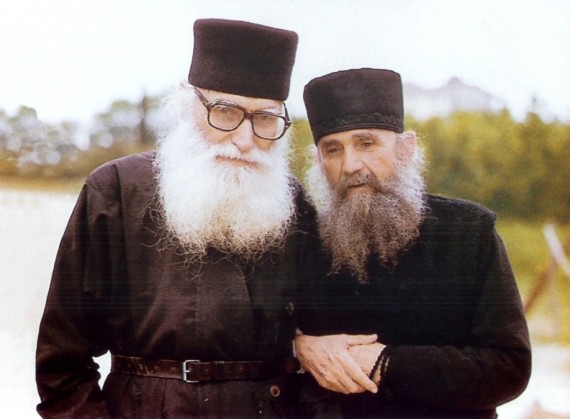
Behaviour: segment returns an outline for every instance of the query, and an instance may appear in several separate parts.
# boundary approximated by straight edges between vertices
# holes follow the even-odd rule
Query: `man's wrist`
[[[296,349],[296,345],[295,340],[294,338],[292,341],[292,354],[294,358],[298,360]],[[306,372],[300,364],[299,362],[299,368],[297,371],[298,374],[302,374]]]
[[[388,366],[390,360],[388,352],[388,347],[384,347],[377,358],[373,367],[370,373],[369,378],[377,385],[379,385],[383,377],[385,377]]]
[[[382,350],[376,359],[375,362],[372,367],[369,374],[369,379],[372,379],[370,380],[375,381],[375,378],[377,374],[379,371],[379,366],[381,361],[382,355]]]

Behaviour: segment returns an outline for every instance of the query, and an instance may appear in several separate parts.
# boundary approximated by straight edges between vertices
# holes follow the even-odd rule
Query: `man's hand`
[[[351,356],[355,361],[362,369],[366,375],[370,377],[371,369],[375,365],[377,360],[385,346],[380,343],[376,342],[372,344],[362,345],[357,345],[349,347],[348,351]],[[375,374],[372,379],[376,385],[379,385],[380,378],[379,374]]]
[[[296,355],[303,369],[310,372],[321,386],[327,389],[345,394],[369,391],[375,393],[379,390],[377,385],[368,378],[366,371],[369,372],[376,359],[372,359],[374,351],[378,357],[380,344],[376,343],[377,335],[342,335],[315,336],[299,335],[295,338]],[[351,348],[355,357],[351,357]],[[359,365],[360,361],[366,365]]]

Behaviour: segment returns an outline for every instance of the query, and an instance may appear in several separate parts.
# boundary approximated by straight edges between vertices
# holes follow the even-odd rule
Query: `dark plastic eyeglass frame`
[[[236,104],[218,100],[211,102],[210,103],[196,87],[192,87],[201,102],[207,110],[208,114],[207,121],[210,126],[221,131],[230,132],[239,128],[246,118],[251,122],[254,135],[262,139],[270,141],[274,141],[278,140],[284,136],[288,129],[292,124],[286,105],[283,103],[285,115],[277,115],[271,112],[259,111],[249,112],[244,108]],[[210,113],[212,108],[217,105],[222,105],[238,109],[243,112],[243,117],[234,129],[223,129],[213,125],[210,120]],[[256,115],[270,115],[274,117],[282,119],[285,123],[283,131],[277,138],[269,138],[261,136],[255,131],[255,125],[252,118]]]

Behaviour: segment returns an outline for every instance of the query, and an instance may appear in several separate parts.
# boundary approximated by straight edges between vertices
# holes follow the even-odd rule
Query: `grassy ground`
[[[550,262],[550,255],[545,237],[542,231],[544,224],[517,220],[501,220],[498,224],[498,229],[506,244],[524,302],[528,300],[539,278],[548,270]],[[527,312],[531,333],[535,340],[547,342],[555,342],[570,344],[570,278],[566,277],[560,270],[556,270],[552,276],[552,280],[544,287],[535,302]],[[570,225],[557,225],[556,230],[561,242],[570,241]]]
[[[53,179],[38,177],[8,176],[4,175],[0,175],[0,188],[9,189],[32,190],[37,190],[47,192],[77,193],[79,192],[84,181],[84,178],[58,179]]]

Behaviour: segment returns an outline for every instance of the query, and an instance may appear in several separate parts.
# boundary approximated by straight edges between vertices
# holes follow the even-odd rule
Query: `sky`
[[[0,0],[0,109],[12,116],[21,104],[35,108],[41,120],[56,122],[64,120],[88,121],[96,113],[106,110],[112,101],[119,99],[138,100],[145,94],[161,94],[186,78],[192,55],[192,23],[199,18],[223,18],[243,20],[293,30],[300,35],[288,106],[294,116],[305,116],[301,92],[310,79],[338,70],[366,67],[389,68],[400,73],[404,82],[437,89],[455,76],[467,84],[481,88],[505,102],[515,117],[524,117],[535,97],[537,111],[547,119],[555,117],[570,123],[570,0],[194,0],[22,0],[14,1]]]

